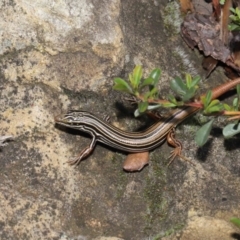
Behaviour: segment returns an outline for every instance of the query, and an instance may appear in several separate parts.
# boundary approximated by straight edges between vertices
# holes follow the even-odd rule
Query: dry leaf
[[[132,153],[128,154],[124,162],[123,167],[124,170],[132,172],[133,171],[140,171],[145,165],[149,163],[149,152],[143,152],[139,153]]]
[[[199,50],[203,51],[205,56],[211,56],[215,59],[226,63],[226,61],[230,59],[230,51],[223,43],[219,38],[220,31],[220,27],[218,23],[214,19],[214,18],[210,16],[206,16],[194,13],[186,16],[186,17],[181,27],[181,33],[183,38],[186,42],[192,49],[196,46],[198,46]]]

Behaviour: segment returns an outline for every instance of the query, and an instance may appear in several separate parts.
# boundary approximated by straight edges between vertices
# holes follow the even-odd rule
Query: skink
[[[168,134],[171,133],[174,128],[188,117],[199,111],[199,108],[187,106],[177,110],[169,117],[163,121],[159,121],[146,130],[141,132],[130,132],[124,131],[110,124],[106,121],[100,119],[93,114],[85,111],[80,111],[72,110],[70,111],[62,117],[55,117],[55,122],[60,125],[70,128],[79,130],[88,133],[92,136],[92,140],[89,146],[82,150],[78,156],[69,162],[72,165],[79,164],[82,159],[87,157],[93,150],[97,141],[101,142],[116,149],[130,153],[134,153],[145,152],[153,149],[162,144],[166,139]],[[221,85],[212,90],[212,99],[216,99],[223,94],[240,83],[240,77],[234,80]]]

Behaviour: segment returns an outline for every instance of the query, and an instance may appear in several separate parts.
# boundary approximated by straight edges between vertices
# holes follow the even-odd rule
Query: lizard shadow
[[[212,150],[213,138],[218,138],[222,136],[222,132],[221,128],[215,127],[213,127],[211,131],[210,136],[206,143],[201,147],[198,147],[196,155],[198,160],[202,162],[206,162],[207,159],[209,154],[211,151]]]
[[[137,132],[146,130],[149,127],[154,123],[156,122],[155,120],[149,117],[145,114],[142,115],[136,118],[135,116],[134,118],[134,111],[135,111],[137,107],[132,105],[129,106],[129,103],[127,107],[124,103],[123,103],[119,101],[117,102],[115,102],[115,107],[117,110],[117,115],[118,119],[133,119],[140,122],[142,124],[135,129],[131,131]],[[164,121],[164,118],[163,119]]]

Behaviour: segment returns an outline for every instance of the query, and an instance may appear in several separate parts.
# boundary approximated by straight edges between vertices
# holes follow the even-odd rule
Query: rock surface
[[[112,90],[113,78],[119,76],[126,78],[136,64],[142,64],[146,73],[157,67],[162,68],[161,92],[165,97],[169,91],[169,80],[174,76],[186,72],[203,76],[200,60],[201,56],[187,48],[178,34],[181,21],[178,3],[158,0],[150,1],[140,0],[134,1],[128,0],[124,1],[66,0],[57,1],[3,0],[0,4],[0,37],[1,135],[14,136],[15,140],[1,149],[0,192],[0,239],[159,239],[164,236],[168,239],[201,239],[203,231],[207,239],[232,239],[240,234],[239,230],[228,223],[231,217],[240,217],[239,158],[239,145],[235,139],[224,142],[217,129],[212,133],[214,137],[205,148],[199,150],[194,143],[194,134],[198,128],[197,121],[191,120],[178,128],[177,132],[185,148],[184,154],[195,162],[196,168],[183,161],[175,161],[168,169],[166,166],[170,148],[165,144],[150,154],[150,164],[138,173],[127,173],[122,170],[122,164],[126,155],[102,145],[98,145],[92,155],[75,168],[68,165],[66,161],[80,152],[90,141],[87,135],[54,126],[54,116],[65,112],[69,109],[82,109],[93,112],[102,117],[108,113],[112,118],[111,122],[119,127],[133,131],[145,125],[146,118],[134,120],[132,116],[133,108],[121,100],[122,96]],[[203,84],[206,89],[223,82],[224,78],[221,72],[214,72],[208,81]],[[216,238],[210,236],[223,236]]]

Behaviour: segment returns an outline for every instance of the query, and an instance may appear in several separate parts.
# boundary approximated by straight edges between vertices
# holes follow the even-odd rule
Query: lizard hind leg
[[[177,156],[182,159],[194,165],[195,165],[192,161],[182,155],[181,156],[182,148],[183,148],[181,142],[175,138],[175,129],[173,128],[168,134],[167,138],[167,142],[172,146],[174,147],[174,150],[172,150],[170,155],[169,158],[170,160],[168,164],[166,165],[168,166],[172,163]]]

